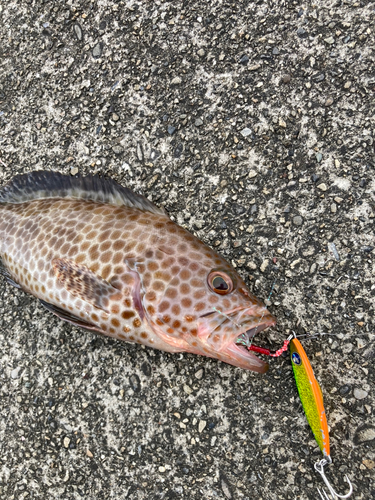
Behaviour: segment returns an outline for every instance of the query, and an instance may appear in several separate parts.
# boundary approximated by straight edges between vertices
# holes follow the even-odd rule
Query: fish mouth
[[[201,344],[198,348],[190,348],[189,351],[202,355],[202,343],[203,347],[204,355],[216,358],[234,366],[264,374],[268,369],[269,365],[253,354],[247,347],[251,344],[251,340],[255,335],[276,324],[276,319],[265,307],[256,304],[249,307],[240,307],[227,311],[221,311],[215,308],[214,310],[202,315],[198,324],[198,334]]]
[[[236,341],[235,341],[237,345],[242,345],[246,346],[256,334],[268,328],[269,325],[265,323],[261,324],[259,324],[252,328],[247,330],[243,333],[237,337]]]
[[[266,309],[266,313],[259,319],[246,327],[240,334],[236,334],[232,341],[228,344],[223,352],[227,359],[226,361],[231,364],[242,368],[260,373],[265,373],[269,367],[268,363],[264,362],[247,349],[255,335],[275,325],[277,320]]]

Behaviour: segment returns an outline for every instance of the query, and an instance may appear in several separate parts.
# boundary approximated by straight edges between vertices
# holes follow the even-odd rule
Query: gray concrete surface
[[[330,333],[304,344],[323,390],[330,428],[333,462],[328,475],[339,492],[347,490],[342,478],[347,472],[355,485],[354,499],[369,499],[375,496],[374,354],[374,92],[374,2],[360,1],[273,2],[269,1],[73,1],[10,0],[0,4],[0,184],[17,173],[46,168],[68,173],[102,172],[165,206],[173,218],[231,260],[256,294],[266,300],[276,279],[269,307],[279,320],[277,328],[258,337],[258,343],[278,348],[291,329],[301,334]],[[0,281],[0,498],[5,499],[317,499],[316,486],[322,484],[312,467],[321,455],[303,415],[288,356],[272,361],[268,375],[260,376],[193,355],[171,355],[102,338],[59,322],[32,298]]]

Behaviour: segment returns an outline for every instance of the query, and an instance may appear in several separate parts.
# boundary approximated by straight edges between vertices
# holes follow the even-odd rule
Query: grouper
[[[113,180],[92,176],[67,176],[53,171],[37,171],[16,176],[0,189],[0,255],[2,262],[1,271],[9,283],[37,297],[46,308],[60,318],[77,326],[128,342],[141,344],[172,353],[187,352],[211,357],[241,368],[263,373],[269,366],[236,341],[240,338],[251,338],[257,333],[275,324],[275,319],[261,302],[250,291],[242,278],[226,260],[193,235],[170,220],[165,210],[156,206],[146,198],[120,185]]]

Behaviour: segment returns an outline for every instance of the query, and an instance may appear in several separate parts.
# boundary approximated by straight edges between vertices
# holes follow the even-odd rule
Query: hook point
[[[321,476],[328,489],[330,494],[335,498],[336,497],[340,499],[344,499],[348,498],[352,495],[353,491],[353,487],[348,475],[344,476],[349,485],[349,492],[345,495],[341,495],[336,492],[333,488],[325,474],[324,470],[324,466],[331,463],[331,459],[328,455],[327,459],[325,458],[314,464],[315,469]],[[321,494],[319,490],[317,491]],[[325,496],[327,494],[324,492]]]

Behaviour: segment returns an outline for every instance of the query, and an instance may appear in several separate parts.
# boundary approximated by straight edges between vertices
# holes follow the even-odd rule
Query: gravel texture
[[[375,3],[367,1],[272,2],[268,1],[69,1],[10,0],[0,4],[0,184],[17,173],[46,168],[72,174],[102,172],[165,206],[172,218],[230,259],[258,296],[267,299],[275,281],[268,308],[278,317],[278,327],[259,336],[258,343],[278,348],[292,329],[300,334],[330,333],[304,344],[324,394],[330,429],[333,463],[328,474],[338,492],[346,492],[345,473],[354,481],[355,499],[375,498],[374,347],[374,188],[374,31]],[[94,336],[55,319],[31,297],[0,281],[0,499],[8,499],[266,499],[317,499],[316,487],[323,485],[312,464],[322,457],[305,419],[297,393],[288,356],[274,360],[267,375],[261,376],[194,355],[171,355]]]

